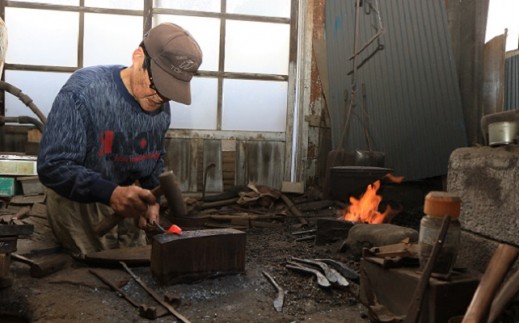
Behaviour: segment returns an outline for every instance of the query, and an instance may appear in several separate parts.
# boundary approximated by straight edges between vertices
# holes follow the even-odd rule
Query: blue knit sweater
[[[170,124],[170,103],[165,103],[159,110],[152,113],[145,112],[129,93],[124,85],[119,72],[125,67],[112,65],[83,68],[75,72],[61,89],[54,102],[46,124],[41,142],[37,163],[37,168],[40,182],[65,197],[78,202],[100,202],[108,205],[113,191],[117,185],[129,185],[138,180],[143,188],[152,188],[160,184],[158,178],[164,167],[164,136]]]

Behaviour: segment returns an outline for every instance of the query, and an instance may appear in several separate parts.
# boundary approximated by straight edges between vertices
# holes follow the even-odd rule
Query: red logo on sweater
[[[160,133],[148,132],[143,132],[138,134],[132,133],[115,132],[110,130],[106,130],[100,134],[100,149],[98,155],[100,157],[110,156],[113,161],[124,162],[137,162],[149,159],[158,159],[160,156],[158,152],[162,144]]]

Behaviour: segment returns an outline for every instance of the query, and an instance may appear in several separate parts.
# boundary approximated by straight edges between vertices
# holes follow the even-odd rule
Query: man
[[[138,246],[146,244],[146,234],[141,230],[159,220],[159,202],[150,190],[160,184],[158,177],[164,170],[164,149],[163,140],[170,123],[169,99],[191,105],[190,81],[202,62],[202,52],[194,38],[180,26],[170,23],[163,23],[153,28],[145,35],[142,44],[132,53],[132,65],[128,67],[114,65],[88,67],[76,71],[60,90],[53,104],[42,138],[37,162],[39,179],[47,188],[47,207],[49,223],[56,238],[74,256],[81,258],[92,252],[128,246]],[[92,228],[114,213],[124,218],[117,227],[101,238]]]

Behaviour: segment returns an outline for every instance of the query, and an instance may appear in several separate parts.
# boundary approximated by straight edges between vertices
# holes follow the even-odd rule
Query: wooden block
[[[285,193],[294,193],[303,194],[304,192],[304,183],[302,182],[291,182],[283,181],[281,191]]]
[[[159,284],[166,285],[194,281],[214,276],[221,275],[241,273],[245,271],[245,258],[246,236],[245,232],[234,229],[228,228],[224,229],[210,229],[187,231],[183,231],[181,235],[169,234],[154,235],[152,242],[151,263],[152,276]]]

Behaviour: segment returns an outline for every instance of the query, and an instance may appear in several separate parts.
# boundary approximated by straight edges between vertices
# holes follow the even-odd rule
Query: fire
[[[363,194],[359,200],[354,197],[349,197],[350,204],[344,217],[344,220],[353,222],[377,224],[383,223],[392,210],[390,206],[388,205],[383,213],[378,212],[378,208],[382,198],[381,196],[376,194],[380,186],[380,181],[376,180],[373,184],[369,184],[366,191]]]

